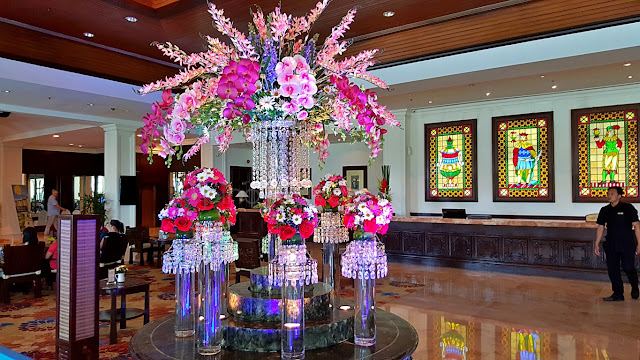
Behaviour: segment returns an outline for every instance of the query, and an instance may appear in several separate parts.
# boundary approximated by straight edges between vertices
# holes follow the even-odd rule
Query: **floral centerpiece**
[[[326,174],[314,188],[315,205],[322,207],[323,210],[337,211],[339,206],[345,205],[348,200],[348,190],[346,181],[341,175]]]
[[[358,239],[366,234],[373,234],[378,233],[382,235],[386,234],[393,215],[393,209],[391,204],[387,199],[376,196],[366,191],[358,191],[345,207],[344,224],[347,228],[354,230],[354,238]]]
[[[151,112],[143,117],[145,125],[141,129],[142,151],[151,155],[150,150],[159,145],[163,150],[159,153],[170,163],[172,156],[188,159],[213,136],[223,152],[227,149],[235,130],[251,138],[253,123],[276,119],[291,121],[300,129],[307,129],[305,144],[319,153],[320,161],[327,159],[329,146],[328,133],[335,132],[354,141],[366,142],[373,160],[381,150],[385,125],[396,126],[400,124],[385,107],[378,104],[376,93],[356,85],[348,79],[355,78],[367,81],[381,88],[388,88],[383,81],[367,72],[378,49],[370,50],[337,61],[351,43],[342,39],[354,19],[356,8],[350,10],[321,44],[318,36],[310,33],[312,26],[328,5],[330,0],[321,0],[307,16],[297,17],[281,12],[279,7],[266,15],[259,9],[254,10],[248,36],[237,30],[221,9],[211,2],[208,8],[217,30],[230,38],[230,45],[216,38],[206,37],[207,51],[188,54],[170,42],[155,44],[158,49],[184,68],[179,74],[146,85],[138,90],[142,94],[163,90],[162,100],[154,103]],[[195,130],[201,134],[194,145],[183,155],[181,146],[187,133]],[[160,144],[153,143],[153,138],[161,135]]]
[[[232,198],[232,187],[226,180],[224,176],[218,169],[212,168],[202,168],[189,173],[184,178],[182,198],[191,206],[197,209],[198,213],[197,217],[199,221],[213,221],[222,223],[226,227],[235,224],[237,211]]]
[[[192,206],[180,196],[171,200],[159,213],[158,217],[161,221],[161,231],[169,233],[176,233],[185,236],[191,234],[195,231],[195,222],[198,216],[198,211],[196,207]]]
[[[264,219],[267,223],[268,232],[279,236],[283,244],[288,245],[298,245],[302,244],[302,240],[309,238],[313,233],[315,228],[318,224],[318,217],[316,208],[307,204],[307,200],[298,194],[293,195],[281,198],[273,201],[270,206],[264,205],[262,210]]]
[[[126,266],[127,265],[120,265],[115,268],[115,272],[116,274],[121,273],[126,274],[128,270]]]

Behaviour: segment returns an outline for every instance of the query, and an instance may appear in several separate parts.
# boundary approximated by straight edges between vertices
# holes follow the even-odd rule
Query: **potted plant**
[[[116,277],[116,281],[119,283],[124,283],[125,281],[125,275],[128,270],[126,266],[124,265],[120,265],[115,268]]]

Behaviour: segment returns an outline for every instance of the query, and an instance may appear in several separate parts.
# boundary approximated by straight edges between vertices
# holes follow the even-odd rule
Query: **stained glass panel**
[[[632,201],[638,201],[638,127],[637,123],[638,105],[625,105],[614,107],[572,110],[572,119],[574,146],[574,201],[586,201],[599,202],[605,200],[607,189],[612,186],[621,186],[625,192],[625,197]]]
[[[465,120],[456,122],[425,125],[426,169],[426,201],[477,201],[476,186],[475,151],[475,136],[476,120]]]
[[[494,146],[494,201],[554,201],[553,166],[553,113],[541,113],[493,118]]]

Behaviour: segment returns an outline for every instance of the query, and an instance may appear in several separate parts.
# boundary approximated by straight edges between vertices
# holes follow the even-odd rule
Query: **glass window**
[[[31,208],[31,211],[35,213],[45,208],[43,204],[44,200],[44,175],[29,175],[28,179]]]
[[[186,174],[186,172],[171,172],[170,175],[170,185],[169,189],[170,193],[169,196],[171,200],[174,196],[174,194],[178,194],[182,193],[183,189],[183,182],[185,178]]]

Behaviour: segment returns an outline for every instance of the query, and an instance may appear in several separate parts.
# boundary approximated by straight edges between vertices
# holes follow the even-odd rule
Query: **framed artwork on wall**
[[[347,187],[356,191],[367,188],[367,166],[343,166],[343,176],[347,182]]]
[[[497,117],[492,118],[493,140],[493,199],[497,202],[515,201],[524,202],[554,202],[554,185],[553,162],[554,158],[553,143],[553,112]]]
[[[477,201],[477,176],[476,153],[476,119],[443,123],[425,124],[425,201]]]
[[[638,145],[639,136],[638,127],[638,113],[640,104],[633,104],[595,108],[589,108],[572,110],[572,153],[573,202],[606,202],[607,189],[612,186],[621,186],[627,201],[638,202]]]

